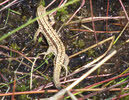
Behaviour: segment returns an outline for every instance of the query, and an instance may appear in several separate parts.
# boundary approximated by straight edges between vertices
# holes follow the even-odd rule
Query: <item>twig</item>
[[[0,9],[0,12],[5,9],[15,4],[16,4],[17,0],[15,0],[13,1],[7,5]]]
[[[25,58],[32,63],[33,63],[30,59],[20,52],[15,50],[2,45],[0,45],[0,47],[5,49],[8,50],[12,51],[13,52],[17,53]]]
[[[92,0],[90,0],[90,4],[91,14],[92,21],[92,25],[94,32],[95,40],[96,38],[96,43],[98,43],[97,35],[96,34],[95,29],[96,31],[94,22],[93,17],[94,17],[93,13]]]
[[[56,0],[53,0],[52,2],[48,4],[45,8],[46,9],[52,5]]]
[[[102,17],[92,17],[94,18],[90,17],[81,19],[80,20],[72,21],[64,25],[66,25],[78,23],[85,23],[93,21],[91,20],[98,21],[102,20],[113,19],[111,20],[115,19],[113,20],[124,19],[126,17],[124,16],[117,16],[113,17],[111,16],[107,17],[103,16],[104,17],[100,16]]]
[[[119,0],[120,3],[126,16],[126,17],[129,22],[129,18],[125,8],[121,0]]]
[[[74,57],[82,53],[87,51],[88,50],[93,48],[106,42],[107,41],[112,40],[113,42],[115,37],[113,36],[111,37],[106,39],[102,41],[97,44],[95,44],[85,49],[74,54],[68,57],[70,58]],[[112,42],[111,41],[111,43],[112,43]],[[111,44],[110,43],[110,45],[111,45]]]
[[[4,2],[0,3],[0,6],[8,2],[9,1],[11,0],[5,0],[7,1],[2,1]]]
[[[118,84],[113,85],[107,88],[104,88],[103,90],[96,92],[90,94],[85,96],[86,97],[83,97],[83,100],[90,97],[103,92],[108,91],[108,90],[121,85],[126,83],[129,82],[129,80],[127,80]],[[81,100],[82,100],[82,99],[78,99]]]
[[[10,100],[15,100],[14,95],[15,97],[15,92],[16,84],[16,80],[14,76],[14,80],[13,89],[12,99]]]
[[[85,4],[85,0],[82,0],[81,6],[77,9],[71,17],[66,23],[67,25],[72,19],[79,11],[84,5]]]
[[[19,95],[28,94],[38,94],[42,93],[40,94],[48,92],[46,93],[55,93],[60,92],[56,89],[51,89],[53,90],[48,90],[34,91],[29,91],[19,92],[15,92],[14,96],[15,95]],[[71,91],[78,92],[83,91],[81,92],[88,91],[100,91],[104,89],[105,88],[97,88],[93,89],[71,89]],[[9,93],[0,93],[0,96],[9,96],[13,94],[14,93],[9,92],[11,93],[7,92]],[[108,91],[119,91],[122,89],[120,88],[113,88]],[[129,88],[123,88],[123,90],[129,90]]]
[[[114,45],[116,43],[125,30],[129,24],[129,20],[128,22],[120,33],[114,42]]]
[[[108,60],[118,52],[115,50],[114,49],[111,53],[98,63],[95,67],[91,69],[86,73],[80,77],[77,81],[74,82],[66,88],[66,90],[70,90],[71,89],[85,78],[98,68]]]
[[[34,61],[32,65],[30,76],[30,89],[32,89],[32,84],[33,72],[34,67],[36,62],[39,55],[34,59]]]

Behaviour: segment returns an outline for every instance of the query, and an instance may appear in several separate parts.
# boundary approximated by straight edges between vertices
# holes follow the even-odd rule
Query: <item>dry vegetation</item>
[[[94,100],[106,99],[117,100],[115,99],[128,100],[129,98],[129,43],[129,16],[128,18],[129,10],[129,2],[125,0],[95,0],[55,0],[51,1],[47,0],[23,0],[19,1],[15,0],[2,0],[0,3],[0,69],[0,100],[8,100],[12,99],[21,100],[25,100],[47,98],[57,100],[55,99],[84,100],[89,98]],[[49,48],[43,34],[39,34],[39,35],[36,43],[33,39],[38,26],[36,14],[36,10],[39,4],[44,4],[47,8],[47,14],[55,15],[56,23],[52,26],[58,33],[66,48],[66,52],[69,56],[70,61],[68,67],[69,73],[65,78],[65,72],[66,71],[62,70],[61,75],[62,90],[57,90],[53,83],[53,71],[54,67],[53,62],[54,57],[51,53],[43,60],[44,56],[40,54],[44,52]],[[63,8],[60,9],[61,4]]]

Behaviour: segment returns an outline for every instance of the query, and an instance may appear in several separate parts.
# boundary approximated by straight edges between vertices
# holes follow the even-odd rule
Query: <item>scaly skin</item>
[[[60,80],[58,79],[60,79],[60,75],[62,67],[62,65],[65,69],[67,74],[68,70],[67,72],[67,67],[69,60],[69,59],[65,52],[65,48],[62,41],[61,40],[56,32],[52,27],[49,22],[47,16],[42,16],[44,17],[40,16],[46,13],[45,9],[41,4],[37,9],[37,16],[41,17],[38,20],[39,28],[36,33],[35,35],[37,36],[37,34],[41,33],[39,32],[43,33],[43,34],[47,40],[47,41],[49,45],[49,47],[47,51],[47,54],[52,53],[55,55],[54,62],[54,75],[53,73],[54,82],[55,86],[59,89],[61,86]]]

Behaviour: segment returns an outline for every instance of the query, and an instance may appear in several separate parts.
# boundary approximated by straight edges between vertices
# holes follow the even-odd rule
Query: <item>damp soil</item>
[[[1,41],[0,42],[0,92],[5,93],[9,88],[9,92],[12,92],[14,83],[13,80],[18,79],[16,83],[16,87],[15,91],[30,91],[29,85],[30,81],[30,77],[29,73],[31,72],[32,63],[23,57],[24,55],[33,61],[35,60],[36,56],[40,53],[46,52],[49,46],[47,42],[43,35],[39,34],[37,42],[34,42],[33,38],[35,33],[38,28],[38,24],[39,23],[35,22],[16,32],[12,35]],[[92,22],[84,23],[79,22],[79,23],[72,24],[64,26],[60,31],[59,35],[64,44],[66,49],[66,53],[70,56],[103,40],[113,36],[117,37],[120,33],[97,33],[95,34],[91,32],[76,31],[71,29],[83,29],[82,24],[92,29]],[[123,33],[120,38],[117,42],[113,47],[119,49],[117,54],[113,57],[100,68],[90,76],[97,75],[112,74],[108,77],[87,78],[83,81],[74,88],[82,88],[89,85],[118,75],[128,68],[129,48],[128,44],[120,45],[125,42],[129,37],[129,27]],[[0,37],[17,28],[25,23],[31,19],[36,18],[36,11],[39,4],[40,0],[25,0],[21,2],[10,7],[10,9],[6,9],[0,12]],[[41,86],[45,85],[48,83],[53,81],[53,69],[54,69],[53,65],[54,57],[53,55],[47,56],[47,61],[45,60],[43,55],[38,57],[36,62],[34,68],[36,68],[41,65],[41,67],[37,70],[44,75],[42,75],[37,72],[33,72],[34,75],[33,80],[33,85],[32,90],[36,89]],[[110,43],[110,41],[106,43],[93,49],[91,49],[72,58],[70,60],[68,68],[70,73],[84,65],[85,65],[101,55],[106,51]],[[93,11],[94,16],[106,16],[107,10],[107,0],[98,0],[96,1],[92,1]],[[67,7],[67,15],[62,15],[64,14],[58,15],[60,16],[55,15],[56,22],[53,27],[58,30],[62,24],[67,21],[62,22],[62,16],[67,17],[66,20],[70,17],[81,4],[81,2],[77,3]],[[109,16],[126,16],[123,14],[123,10],[119,2],[114,0],[111,0],[109,8]],[[108,20],[108,31],[121,31],[127,22],[126,18],[118,20]],[[88,0],[87,0],[85,4],[82,8],[72,20],[72,21],[77,21],[80,17],[81,19],[91,17],[90,4]],[[16,96],[17,100],[27,99],[41,97],[49,97],[54,94],[46,94],[44,95],[40,94],[30,95],[29,96],[25,95]],[[96,31],[106,31],[106,20],[101,20],[103,21],[98,21],[94,22]],[[100,98],[105,99],[103,98],[108,98],[114,95],[118,95],[119,92],[108,92],[110,91],[99,94],[95,97],[100,100]],[[90,69],[87,69],[67,79],[78,78]],[[127,10],[127,13],[129,13],[129,2],[125,0],[122,1]],[[48,9],[50,10],[57,6],[60,0],[56,0],[58,1]],[[45,0],[45,5],[49,4],[51,0]],[[65,72],[66,71],[62,70],[61,77],[65,76]],[[85,95],[91,92],[83,92],[81,93]],[[12,96],[7,96],[6,99],[9,100]],[[11,10],[15,11],[21,14],[17,14],[11,11]],[[56,89],[55,86],[48,88],[51,89]],[[67,86],[69,84],[63,84]]]

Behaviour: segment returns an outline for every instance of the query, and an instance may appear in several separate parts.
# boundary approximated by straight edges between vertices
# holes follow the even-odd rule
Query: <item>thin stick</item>
[[[76,10],[72,16],[66,23],[67,25],[69,23],[78,12],[84,5],[85,4],[85,0],[82,0],[81,6]]]
[[[129,18],[125,8],[121,0],[119,0],[120,3],[126,16],[126,17],[129,22]]]
[[[8,2],[9,1],[11,0],[5,0],[7,1],[2,1],[4,2],[0,3],[0,6]]]
[[[84,18],[80,20],[72,21],[64,25],[66,25],[78,23],[85,23],[93,21],[91,20],[97,21],[111,19],[117,20],[120,19],[124,19],[126,17],[124,16],[120,16],[110,17],[112,16],[108,17],[104,16],[102,17],[103,16],[99,17],[92,17]]]
[[[66,90],[69,91],[71,89],[84,79],[94,71],[102,65],[107,61],[118,52],[115,50],[114,49],[111,53],[98,63],[95,67],[91,69],[80,77],[80,78],[67,87]]]
[[[92,0],[90,0],[90,6],[91,12],[92,22],[92,26],[94,31],[94,35],[96,40],[96,44],[98,41],[97,36],[95,30],[95,26],[93,18],[94,14],[93,16],[93,9],[92,4]]]

